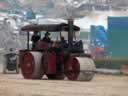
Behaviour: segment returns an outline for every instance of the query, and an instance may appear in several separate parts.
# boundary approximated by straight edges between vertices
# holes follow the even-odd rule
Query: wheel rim
[[[24,77],[24,78],[28,79],[32,79],[35,65],[34,59],[31,53],[26,53],[23,58],[23,64],[21,66],[22,73]]]
[[[67,70],[66,75],[67,76],[69,80],[77,80],[78,77],[80,72],[80,66],[78,62],[75,58],[71,58],[68,62],[67,66]]]

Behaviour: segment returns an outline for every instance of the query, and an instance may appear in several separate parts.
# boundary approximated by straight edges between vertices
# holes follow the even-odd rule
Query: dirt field
[[[79,82],[63,80],[64,81],[48,80],[24,80],[21,75],[12,75],[10,74],[6,75],[0,74],[0,96],[128,96],[128,77],[124,76],[119,76],[101,75],[96,75],[94,79],[90,82]]]

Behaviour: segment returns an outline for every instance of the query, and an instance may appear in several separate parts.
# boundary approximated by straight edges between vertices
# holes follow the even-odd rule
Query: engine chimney
[[[73,34],[74,30],[73,25],[74,22],[73,19],[68,19],[68,24],[69,28],[68,35],[68,42],[71,46],[72,45],[73,39]]]

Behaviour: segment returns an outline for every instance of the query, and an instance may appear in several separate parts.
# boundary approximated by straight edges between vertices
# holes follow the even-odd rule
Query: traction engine
[[[67,77],[67,79],[71,80],[75,80],[90,81],[94,76],[95,65],[92,58],[90,54],[85,54],[83,48],[83,44],[81,40],[77,40],[77,42],[74,38],[76,37],[74,33],[75,33],[79,32],[80,28],[74,25],[73,24],[73,20],[69,20],[68,23],[68,24],[63,23],[61,24],[54,24],[42,25],[37,24],[27,25],[21,28],[21,30],[27,32],[27,49],[23,50],[20,50],[20,57],[19,55],[20,60],[19,61],[23,77],[26,79],[41,79],[43,75],[45,75],[49,78],[47,79],[56,79],[61,80]],[[35,42],[33,42],[32,47],[31,49],[29,45],[30,39],[30,32],[32,32],[33,30],[34,34],[41,33],[41,31],[46,32],[52,33],[53,32],[57,32],[60,34],[60,40],[54,41],[46,42],[40,39]],[[63,41],[65,41],[61,37],[62,37],[62,33],[64,34],[65,31],[65,34],[68,34],[67,39],[64,43]]]

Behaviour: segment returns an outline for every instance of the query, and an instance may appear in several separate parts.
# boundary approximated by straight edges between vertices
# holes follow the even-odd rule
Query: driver
[[[40,40],[40,36],[37,34],[39,33],[35,31],[31,39],[32,43],[32,49],[36,48],[35,47],[35,44]]]
[[[49,36],[50,36],[50,33],[48,32],[46,32],[44,38],[41,40],[47,43],[51,43],[51,40]]]

